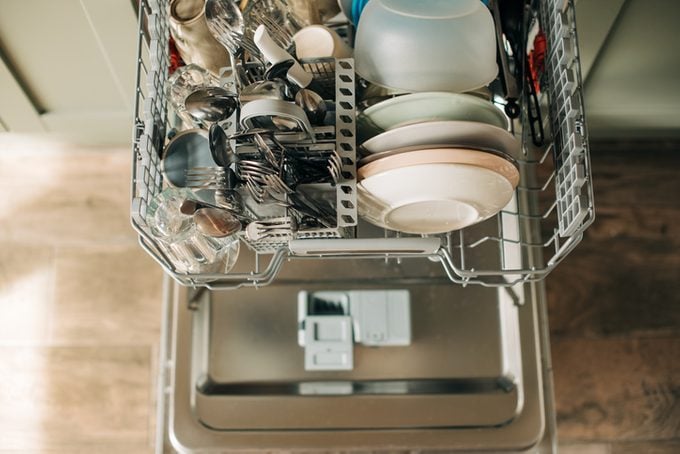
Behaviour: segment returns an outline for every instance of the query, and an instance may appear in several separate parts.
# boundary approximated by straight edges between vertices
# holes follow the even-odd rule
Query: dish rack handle
[[[441,240],[437,238],[405,238],[349,239],[315,239],[293,240],[289,242],[289,249],[292,255],[301,256],[349,256],[353,255],[360,256],[375,254],[386,255],[384,254],[405,255],[411,254],[422,255],[432,255],[437,253],[441,246]]]

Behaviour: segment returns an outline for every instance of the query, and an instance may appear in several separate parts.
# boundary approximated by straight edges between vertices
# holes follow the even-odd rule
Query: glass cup
[[[237,259],[239,251],[239,241],[236,235],[218,238],[205,235],[198,230],[192,216],[184,214],[179,210],[185,200],[196,198],[190,190],[183,188],[166,188],[149,203],[146,220],[152,235],[158,240],[167,256],[178,272],[190,274],[215,273],[226,273],[232,269]]]
[[[185,103],[188,96],[198,90],[210,87],[220,87],[219,79],[210,72],[198,65],[190,64],[179,68],[169,77],[167,84],[167,96],[170,103],[177,114],[182,119],[185,124],[197,126],[192,118],[186,110]]]

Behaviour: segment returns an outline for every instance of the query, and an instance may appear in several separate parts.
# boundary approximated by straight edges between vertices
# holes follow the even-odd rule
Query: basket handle
[[[417,238],[405,237],[402,238],[343,239],[305,239],[293,240],[289,242],[289,248],[292,255],[301,256],[326,256],[333,255],[337,256],[348,255],[392,254],[399,255],[410,254],[419,255],[436,254],[441,245],[441,240],[437,238]]]

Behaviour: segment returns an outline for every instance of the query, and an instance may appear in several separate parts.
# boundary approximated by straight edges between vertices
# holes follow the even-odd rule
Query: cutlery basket
[[[441,278],[463,285],[471,284],[498,287],[543,279],[581,240],[584,232],[594,219],[593,195],[573,1],[559,0],[540,0],[525,15],[525,28],[536,28],[539,23],[547,44],[539,94],[532,96],[526,88],[519,101],[520,117],[512,122],[512,132],[522,141],[522,155],[519,160],[520,182],[510,203],[493,218],[467,228],[439,235],[417,236],[382,230],[362,222],[357,213],[356,189],[355,76],[352,59],[337,60],[335,64],[336,126],[328,141],[342,158],[342,179],[335,185],[323,185],[322,191],[330,192],[335,199],[336,221],[334,228],[303,232],[284,241],[263,246],[248,244],[240,250],[243,257],[231,272],[222,274],[185,274],[177,271],[144,222],[148,204],[164,187],[160,166],[160,159],[165,141],[172,125],[165,92],[170,57],[168,49],[169,32],[168,3],[162,0],[140,0],[138,65],[133,146],[131,219],[141,245],[170,276],[183,285],[222,289],[265,285],[278,278],[286,280],[285,261],[323,258],[332,259],[373,260],[376,267],[400,267],[404,261],[431,260],[441,263],[440,275],[413,276],[413,280],[428,283]],[[543,143],[536,144],[532,131],[543,130]],[[328,84],[329,74],[318,74]]]

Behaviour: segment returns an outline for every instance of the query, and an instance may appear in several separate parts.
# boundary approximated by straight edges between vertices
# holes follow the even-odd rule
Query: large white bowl
[[[356,72],[371,82],[389,87],[412,91],[442,91],[461,92],[475,89],[488,84],[495,79],[498,72],[496,61],[496,39],[494,21],[488,8],[479,0],[370,0],[363,11],[357,29],[355,44]]]
[[[381,227],[406,233],[425,234],[435,234],[463,228],[489,218],[500,211],[511,199],[514,191],[512,185],[505,177],[494,171],[475,166],[463,164],[421,164],[392,170],[377,174],[365,179],[359,184],[358,201],[359,214],[370,222]]]

